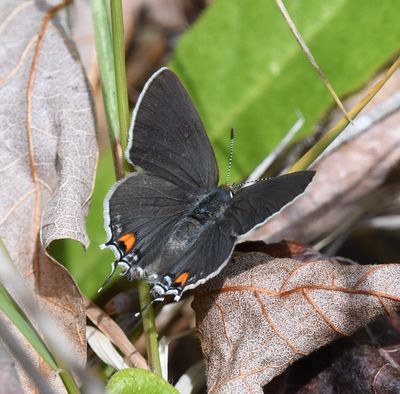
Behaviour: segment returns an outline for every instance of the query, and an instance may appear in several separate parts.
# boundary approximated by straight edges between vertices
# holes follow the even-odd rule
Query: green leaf
[[[180,394],[177,390],[167,382],[153,373],[139,368],[128,368],[117,372],[112,376],[107,385],[107,394],[129,394],[133,393],[150,394]]]
[[[24,336],[43,359],[53,370],[57,370],[58,367],[47,347],[31,324],[26,316],[10,296],[5,288],[0,284],[0,309],[17,328]]]
[[[217,0],[207,9],[199,20],[179,41],[171,66],[179,75],[193,97],[215,149],[220,167],[221,179],[224,183],[227,166],[230,127],[235,127],[235,149],[233,175],[236,180],[243,178],[273,149],[296,120],[296,111],[301,111],[305,118],[302,134],[309,134],[333,103],[333,99],[299,47],[273,1],[255,0]],[[400,39],[400,25],[397,20],[400,10],[400,2],[389,0],[380,1],[379,6],[375,0],[338,0],[330,2],[315,0],[292,0],[285,3],[300,32],[340,98],[359,88],[398,51]]]

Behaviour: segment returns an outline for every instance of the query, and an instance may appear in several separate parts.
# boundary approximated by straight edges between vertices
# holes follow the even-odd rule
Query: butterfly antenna
[[[228,185],[229,181],[233,159],[233,155],[234,137],[234,130],[235,129],[231,128],[230,137],[230,142],[229,155],[229,159],[227,173],[226,182]]]
[[[238,190],[245,186],[256,183],[261,181],[265,181],[271,179],[268,177],[266,178],[262,178],[251,180],[246,181],[239,184],[237,184],[233,185],[233,191],[234,193]]]

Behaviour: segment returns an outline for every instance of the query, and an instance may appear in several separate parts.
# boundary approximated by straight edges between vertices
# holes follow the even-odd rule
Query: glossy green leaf
[[[303,134],[310,133],[320,119],[333,104],[333,99],[299,47],[273,1],[255,0],[217,0],[204,13],[198,21],[179,41],[171,66],[178,73],[194,99],[216,151],[221,173],[221,182],[225,181],[228,153],[230,128],[235,127],[235,148],[233,176],[236,180],[245,177],[271,151],[296,120],[296,111],[300,111],[306,119]],[[285,3],[300,32],[337,93],[342,97],[360,87],[398,51],[400,39],[400,26],[398,19],[400,3],[393,0],[383,0],[378,3],[374,0],[338,0],[329,2],[316,0],[287,0]]]
[[[129,394],[133,393],[150,394],[180,394],[177,390],[167,382],[151,372],[138,368],[127,368],[129,369],[124,369],[114,374],[108,382],[106,390],[107,394]]]

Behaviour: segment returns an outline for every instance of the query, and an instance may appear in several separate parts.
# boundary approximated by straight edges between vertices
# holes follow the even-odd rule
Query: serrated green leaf
[[[127,369],[124,369],[114,374],[108,382],[106,390],[107,394],[129,394],[133,393],[150,394],[180,394],[177,390],[167,382],[151,372],[138,368],[131,368]]]
[[[302,134],[310,133],[320,119],[333,104],[332,98],[299,47],[273,1],[257,0],[217,0],[205,12],[199,20],[179,41],[171,66],[179,75],[191,94],[200,113],[215,149],[220,167],[221,179],[224,183],[227,164],[230,128],[235,127],[235,148],[233,176],[237,180],[247,175],[275,146],[296,120],[296,111],[300,111],[306,119]],[[338,0],[327,2],[316,0],[289,0],[285,3],[300,32],[337,93],[342,97],[360,87],[398,51],[400,39],[400,25],[397,20],[400,9],[400,2],[385,0],[378,3],[374,0]]]

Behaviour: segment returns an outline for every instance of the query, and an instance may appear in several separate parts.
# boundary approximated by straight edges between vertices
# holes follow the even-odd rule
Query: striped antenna
[[[233,193],[235,193],[240,189],[249,185],[259,182],[266,181],[272,178],[268,177],[265,177],[267,178],[261,178],[252,180],[248,180],[239,184],[237,184],[233,185],[232,190],[233,188]]]
[[[233,154],[234,138],[234,130],[235,129],[231,128],[230,139],[229,158],[228,167],[227,171],[226,184],[230,183],[229,182],[233,158]]]

